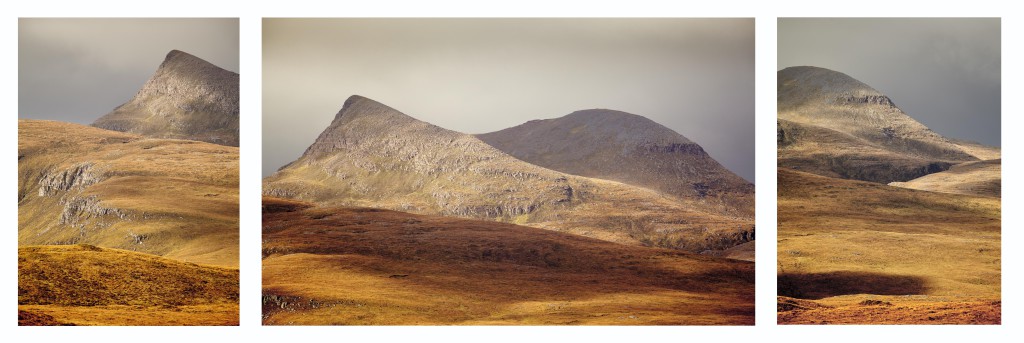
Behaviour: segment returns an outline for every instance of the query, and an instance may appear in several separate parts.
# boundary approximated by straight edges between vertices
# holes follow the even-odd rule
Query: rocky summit
[[[216,66],[200,58],[178,50],[170,51],[157,70],[132,99],[95,121],[93,126],[110,130],[132,133],[155,138],[187,139],[237,147],[239,143],[239,75]]]

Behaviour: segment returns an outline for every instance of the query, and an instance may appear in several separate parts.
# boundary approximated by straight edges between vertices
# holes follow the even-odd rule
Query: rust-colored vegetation
[[[1000,274],[1000,202],[998,198],[911,190],[874,183],[831,178],[780,168],[778,172],[779,191],[778,282],[779,305],[778,322],[784,324],[1000,324]]]

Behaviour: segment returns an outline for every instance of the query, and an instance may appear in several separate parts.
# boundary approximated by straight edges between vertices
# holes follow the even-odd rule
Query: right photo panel
[[[778,324],[1001,324],[1001,197],[1000,104],[1001,98],[1000,19],[924,19],[780,18],[778,24],[777,121],[778,187]]]

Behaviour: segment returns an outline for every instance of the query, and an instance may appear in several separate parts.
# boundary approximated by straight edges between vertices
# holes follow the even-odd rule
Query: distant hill
[[[596,109],[579,111],[556,119],[533,120],[518,126],[490,133],[476,135],[480,139],[506,153],[529,163],[561,172],[588,177],[611,180],[642,187],[680,198],[716,204],[721,212],[754,217],[754,186],[723,167],[706,153],[702,147],[676,132],[641,116],[619,111]]]
[[[239,191],[238,148],[194,141],[146,138],[138,135],[55,121],[18,120],[18,245],[35,245],[88,244],[147,253],[184,261],[231,267],[238,267],[238,197]]]
[[[137,134],[149,137],[195,140],[230,146],[239,146],[239,75],[216,66],[206,61],[182,51],[172,50],[154,74],[131,100],[96,120],[92,125],[101,128]]]
[[[722,250],[753,239],[753,219],[746,210],[723,208],[722,202],[696,197],[679,197],[646,188],[603,179],[585,177],[541,167],[513,157],[471,135],[448,130],[420,121],[375,101],[359,96],[351,96],[330,125],[300,158],[264,179],[264,195],[309,201],[321,206],[358,206],[383,208],[414,213],[496,220],[578,234],[622,243],[676,248],[691,251]],[[709,195],[720,191],[708,184]]]
[[[974,162],[969,162],[956,165],[945,171],[928,175],[905,182],[895,182],[889,184],[893,186],[937,192],[973,195],[989,196],[997,198],[1001,196],[1001,159]]]
[[[826,176],[885,183],[908,180],[945,170],[956,164],[987,159],[998,158],[998,149],[974,144],[966,144],[940,136],[904,113],[890,98],[859,81],[839,72],[817,67],[790,67],[778,72],[778,165]]]
[[[754,263],[716,258],[672,250],[629,246],[559,232],[490,221],[413,214],[372,208],[322,207],[287,199],[263,198],[263,323],[267,325],[692,325],[753,325]]]

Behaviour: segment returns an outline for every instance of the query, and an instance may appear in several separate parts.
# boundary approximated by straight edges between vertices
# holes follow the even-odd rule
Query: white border
[[[13,152],[16,146],[17,76],[17,17],[240,17],[240,71],[242,83],[241,166],[241,239],[242,311],[240,327],[169,327],[25,328],[16,326],[13,295],[17,287],[15,254],[16,200],[6,196],[0,209],[7,221],[8,239],[3,240],[0,277],[7,315],[0,317],[5,340],[98,342],[102,340],[143,340],[147,342],[180,342],[185,339],[245,341],[293,341],[311,339],[350,341],[464,341],[468,342],[591,341],[643,340],[656,342],[699,341],[824,341],[835,342],[894,341],[1010,341],[1021,324],[1020,281],[1021,253],[1010,244],[1020,242],[1021,206],[1021,182],[1012,177],[1021,173],[1021,135],[1014,133],[1024,125],[1014,114],[1024,113],[1015,95],[1021,94],[1020,50],[1021,14],[1010,1],[910,1],[904,2],[865,0],[854,3],[813,1],[732,1],[676,3],[652,0],[563,2],[531,0],[499,2],[436,0],[432,1],[322,2],[304,0],[227,2],[184,0],[147,3],[139,1],[26,1],[4,3],[2,28],[3,104],[9,114],[3,126],[2,144],[8,152],[0,179],[6,180],[0,194],[13,194],[17,175]],[[549,17],[756,17],[756,147],[757,223],[762,239],[758,246],[757,297],[757,326],[749,327],[260,327],[260,230],[261,100],[261,17],[355,17],[439,16],[444,17]],[[776,17],[908,17],[1002,17],[1003,147],[1003,208],[1003,325],[997,326],[775,326],[775,123]]]

